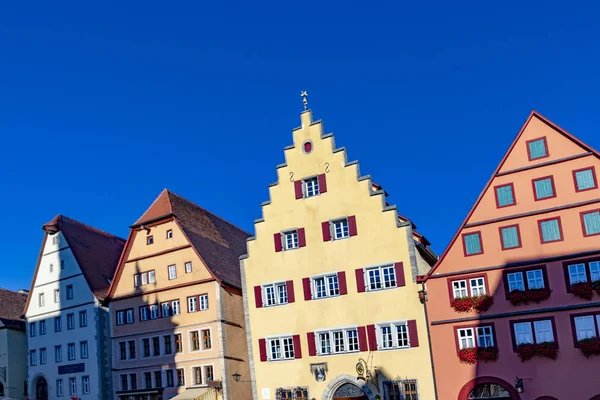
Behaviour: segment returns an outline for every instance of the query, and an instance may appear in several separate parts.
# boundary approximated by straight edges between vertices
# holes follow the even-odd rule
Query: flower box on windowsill
[[[474,296],[454,299],[451,304],[455,311],[460,312],[467,312],[472,310],[470,309],[474,309],[479,312],[484,312],[488,310],[491,306],[493,304],[493,300],[492,296],[483,295],[481,296]]]
[[[558,350],[558,345],[554,342],[544,342],[546,343],[528,344],[522,344],[517,347],[517,353],[520,358],[522,362],[529,360],[535,356],[549,358],[553,360],[557,358]]]
[[[475,364],[479,361],[485,362],[497,360],[498,356],[498,347],[479,347],[477,348],[465,348],[460,350],[458,354],[461,363],[470,364]]]
[[[595,280],[597,281],[593,281],[591,285],[593,290],[597,292],[596,293],[600,294],[600,280]]]
[[[508,299],[514,307],[521,304],[525,305],[533,302],[538,303],[549,298],[551,294],[551,290],[547,288],[540,288],[536,289],[530,289],[525,291],[521,290],[515,290],[511,291],[508,295]]]
[[[593,295],[593,291],[592,286],[590,283],[586,282],[580,282],[571,285],[571,293],[578,297],[582,298],[586,300],[591,300]]]
[[[600,338],[597,337],[585,339],[578,341],[578,346],[581,351],[586,358],[595,355],[600,355]]]

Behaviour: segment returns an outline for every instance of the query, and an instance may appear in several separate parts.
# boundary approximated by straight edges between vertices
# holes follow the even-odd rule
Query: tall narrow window
[[[69,393],[72,397],[73,396],[77,394],[77,382],[76,378],[72,377],[73,378],[69,378]]]
[[[531,161],[549,156],[547,142],[545,137],[542,138],[534,139],[527,142],[527,147],[529,159]]]
[[[516,204],[515,200],[513,184],[508,184],[506,185],[496,186],[495,191],[497,207],[500,208],[510,206]]]
[[[193,351],[200,350],[199,333],[198,331],[192,331],[190,334],[191,350]]]
[[[571,285],[578,283],[587,281],[586,268],[585,263],[581,263],[568,266],[569,282]]]
[[[172,280],[177,278],[177,276],[176,265],[172,265],[168,266],[168,274],[169,280]]]
[[[553,178],[552,176],[548,176],[550,177],[545,177],[537,179],[532,180],[534,190],[535,200],[539,200],[556,197]]]
[[[84,341],[80,342],[80,356],[83,360],[84,359],[88,358],[88,343],[87,341]]]
[[[39,307],[44,307],[45,305],[45,298],[44,293],[39,293],[38,297],[39,301]]]
[[[500,230],[502,249],[505,250],[521,247],[520,234],[518,225],[514,225],[512,226],[508,226],[499,228]]]
[[[136,357],[136,349],[135,340],[130,340],[128,341],[129,353],[129,359],[135,359]]]
[[[192,263],[190,262],[185,262],[185,272],[187,273],[191,273],[192,271]]]
[[[540,236],[542,244],[543,243],[553,242],[562,240],[562,231],[559,217],[550,219],[538,221]]]
[[[180,314],[181,310],[180,309],[180,300],[175,300],[171,302],[171,305],[172,315],[176,315]]]
[[[67,329],[70,330],[74,329],[75,327],[75,322],[74,315],[73,313],[69,313],[68,315],[67,313]]]
[[[169,239],[171,239],[173,236],[173,232],[170,228],[169,230],[167,230],[166,234],[166,238]]]
[[[480,232],[475,232],[473,233],[463,234],[463,242],[464,252],[466,256],[469,256],[483,253],[483,249]]]
[[[46,320],[40,320],[39,323],[39,334],[41,335],[45,335],[47,331],[46,326]]]
[[[591,236],[600,234],[600,210],[596,210],[594,211],[581,213],[581,218],[583,225],[584,236]]]
[[[164,341],[164,351],[167,355],[172,353],[172,348],[171,335],[166,335],[163,337]]]
[[[153,356],[160,356],[160,338],[158,337],[153,337],[152,340]]]
[[[62,379],[58,379],[56,382],[56,393],[57,397],[61,397],[64,395],[63,386],[63,381]]]
[[[66,288],[66,296],[67,300],[72,300],[74,296],[73,287],[73,285],[67,285]]]
[[[85,310],[79,312],[79,323],[80,327],[86,327],[87,325],[87,311]],[[132,310],[131,310],[132,312],[134,311]]]
[[[59,303],[60,301],[60,291],[59,289],[55,289],[54,292],[54,301],[55,303]]]
[[[204,350],[211,349],[212,347],[211,335],[210,330],[206,329],[205,330],[201,330],[202,340],[202,346]]]
[[[89,394],[90,392],[90,381],[89,376],[83,376],[82,379],[82,393],[85,394]]]
[[[175,348],[177,353],[181,353],[183,350],[182,335],[180,334],[176,334],[174,335],[175,339]]]
[[[200,310],[207,310],[208,308],[208,295],[206,294],[199,296]]]
[[[574,171],[573,170],[573,174],[576,192],[584,191],[594,189],[598,187],[594,167],[587,168]]]
[[[76,358],[76,356],[75,343],[69,343],[67,347],[68,353],[68,360],[71,361],[75,360]]]
[[[62,362],[62,346],[58,345],[56,346],[55,347],[55,362],[57,363]]]

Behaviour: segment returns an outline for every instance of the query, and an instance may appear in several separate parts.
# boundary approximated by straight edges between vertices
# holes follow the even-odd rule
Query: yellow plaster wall
[[[278,168],[278,184],[270,188],[271,204],[263,207],[264,222],[255,223],[256,239],[248,243],[248,257],[242,264],[245,271],[255,375],[258,397],[262,399],[262,389],[268,389],[272,400],[278,387],[309,386],[310,398],[321,399],[323,392],[332,379],[342,374],[356,375],[355,366],[359,358],[372,357],[372,365],[380,367],[387,377],[418,378],[421,399],[433,399],[433,384],[423,307],[418,298],[419,287],[412,279],[407,227],[397,228],[394,211],[382,211],[383,195],[370,196],[368,179],[357,181],[357,165],[345,166],[345,155],[343,151],[332,153],[332,137],[321,139],[322,124],[311,124],[310,111],[302,114],[302,129],[294,131],[294,148],[285,151],[287,166]],[[406,320],[417,320],[420,347],[402,350],[367,352],[328,356],[309,356],[306,333],[320,329],[353,326],[364,326],[380,322]],[[404,262],[406,286],[390,290],[367,293],[357,293],[355,269],[379,264]],[[348,294],[334,298],[304,301],[302,278],[333,271],[346,271]],[[258,339],[280,334],[300,334],[302,359],[273,362],[260,362]],[[294,280],[295,303],[267,308],[256,308],[253,286],[284,280]],[[321,222],[350,215],[356,215],[358,235],[347,239],[323,243]],[[312,198],[296,200],[292,180],[316,175],[326,172],[327,192]],[[289,251],[275,252],[273,234],[288,228],[305,227],[306,247]],[[310,363],[327,362],[329,371],[326,382],[317,383],[310,371]],[[307,140],[312,141],[314,149],[311,154],[304,154],[302,145]]]

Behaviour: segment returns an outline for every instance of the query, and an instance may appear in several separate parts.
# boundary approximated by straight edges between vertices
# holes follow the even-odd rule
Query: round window
[[[313,145],[311,141],[305,141],[303,145],[303,150],[305,154],[308,154],[312,152],[313,146]]]

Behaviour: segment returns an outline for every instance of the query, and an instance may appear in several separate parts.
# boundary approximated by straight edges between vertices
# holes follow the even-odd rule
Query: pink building
[[[427,310],[439,400],[511,399],[532,400],[600,400],[600,384],[598,380],[600,360],[600,193],[596,172],[600,167],[600,154],[534,111],[527,120],[437,264],[423,280],[428,294]]]

